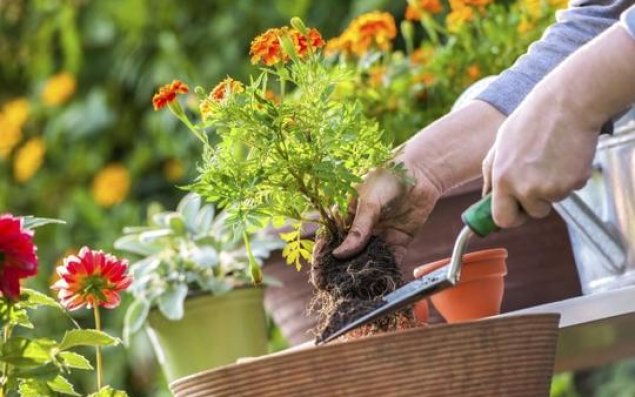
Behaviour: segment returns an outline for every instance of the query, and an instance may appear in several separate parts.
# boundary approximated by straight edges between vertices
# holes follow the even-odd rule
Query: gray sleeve
[[[545,33],[541,39],[530,46],[527,53],[520,57],[511,67],[500,74],[477,98],[490,104],[506,115],[510,115],[539,81],[571,53],[617,22],[624,11],[635,4],[635,0],[572,0],[568,9],[557,13],[557,21]]]
[[[635,39],[635,6],[632,6],[626,11],[622,14],[621,19],[623,25],[630,35]]]

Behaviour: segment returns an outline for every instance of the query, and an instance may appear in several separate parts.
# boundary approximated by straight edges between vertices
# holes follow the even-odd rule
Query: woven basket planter
[[[558,314],[541,314],[488,319],[474,322],[430,327],[376,336],[345,343],[337,343],[274,355],[201,373],[178,380],[170,385],[175,397],[274,397],[291,396],[314,397],[334,396],[395,397],[417,396],[444,397],[466,396],[475,397],[548,397],[558,333]]]

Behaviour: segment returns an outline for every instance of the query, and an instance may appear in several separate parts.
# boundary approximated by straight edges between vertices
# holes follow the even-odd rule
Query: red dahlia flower
[[[23,228],[22,220],[10,214],[5,214],[0,216],[0,291],[4,297],[14,300],[18,298],[20,294],[20,279],[36,275],[38,270],[38,259],[36,255],[36,248],[33,242],[33,232]]]
[[[130,286],[132,279],[127,273],[128,265],[127,261],[119,259],[102,251],[92,250],[84,246],[76,256],[72,255],[65,258],[63,265],[56,268],[60,279],[51,287],[59,292],[59,298],[62,304],[69,310],[76,310],[85,305],[89,308],[101,306],[110,309],[117,307],[121,301],[119,293]]]

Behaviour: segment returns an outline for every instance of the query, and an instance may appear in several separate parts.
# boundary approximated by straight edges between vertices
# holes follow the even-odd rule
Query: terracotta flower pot
[[[507,274],[506,259],[508,255],[507,250],[502,248],[477,251],[464,255],[460,281],[457,286],[442,291],[429,297],[433,304],[447,322],[452,323],[467,321],[496,315],[500,313],[504,287],[503,277]],[[418,267],[414,272],[416,277],[421,277],[448,264],[450,259],[448,258]],[[427,304],[425,300],[416,305],[415,313],[427,311]]]

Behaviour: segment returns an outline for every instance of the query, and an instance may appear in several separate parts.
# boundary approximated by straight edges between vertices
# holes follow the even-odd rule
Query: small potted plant
[[[262,302],[264,289],[252,286],[252,274],[255,270],[249,266],[250,258],[259,266],[272,250],[281,248],[280,241],[268,234],[246,231],[244,237],[235,233],[231,226],[230,214],[216,211],[212,205],[201,205],[201,197],[191,192],[183,198],[175,211],[159,211],[151,209],[147,226],[125,228],[123,236],[116,241],[115,248],[140,256],[140,260],[130,265],[134,279],[130,289],[134,299],[126,314],[124,334],[125,339],[145,325],[159,360],[169,381],[206,369],[233,362],[239,357],[260,355],[267,352],[267,324]]]
[[[250,53],[252,62],[261,66],[260,73],[246,84],[227,78],[208,93],[200,87],[195,90],[200,100],[200,121],[194,123],[176,99],[178,94],[188,93],[185,83],[176,81],[160,89],[153,101],[156,109],[167,106],[202,142],[204,151],[199,178],[189,187],[205,198],[225,208],[229,214],[228,223],[244,228],[261,227],[271,220],[276,227],[286,224],[291,229],[279,235],[286,243],[283,253],[287,263],[299,267],[302,260],[311,260],[311,281],[316,291],[313,307],[319,314],[318,336],[347,322],[351,317],[375,305],[378,299],[403,284],[402,275],[386,243],[378,238],[372,239],[366,250],[349,261],[338,261],[331,253],[347,233],[349,227],[347,209],[349,200],[357,194],[354,187],[370,169],[381,165],[407,179],[403,165],[390,163],[392,146],[384,137],[376,122],[367,117],[358,102],[338,100],[333,94],[339,86],[348,84],[354,78],[346,67],[328,64],[321,53],[325,43],[317,29],[306,27],[299,18],[292,18],[291,25],[268,30],[253,40]],[[372,324],[364,333],[397,329],[416,325],[411,310],[406,310]],[[302,237],[303,225],[309,222],[319,223],[317,244]],[[371,32],[366,36],[367,46],[383,45],[379,36]],[[216,145],[210,143],[207,132],[214,128]]]

